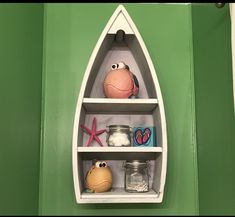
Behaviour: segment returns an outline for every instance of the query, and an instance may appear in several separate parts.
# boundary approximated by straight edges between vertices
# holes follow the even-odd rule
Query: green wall
[[[223,9],[218,9],[212,4],[199,5],[194,4],[192,8],[193,31],[194,51],[194,59],[195,91],[196,95],[195,100],[196,112],[198,157],[199,179],[199,200],[200,214],[205,215],[235,215],[235,125],[233,105],[231,44],[231,36],[229,7],[227,3]]]
[[[1,98],[1,110],[0,163],[0,215],[37,215],[38,211],[39,179],[39,159],[40,137],[41,99],[41,82],[42,60],[42,37],[43,15],[43,4],[0,4],[0,27],[1,31],[0,38],[0,82],[1,90],[0,94]]]
[[[45,215],[125,215],[191,215],[198,214],[197,164],[196,157],[195,124],[192,48],[191,6],[164,4],[123,4],[129,13],[143,37],[157,71],[165,104],[168,132],[168,167],[164,199],[163,204],[94,204],[78,205],[75,201],[72,174],[72,138],[73,122],[77,98],[84,72],[93,49],[102,31],[118,4],[98,4],[45,4],[44,34],[44,50],[43,81],[44,88],[43,103],[43,123],[40,188],[40,214]]]
[[[142,36],[145,42],[156,69],[164,100],[167,123],[168,139],[168,164],[164,199],[162,204],[96,204],[77,205],[75,201],[72,174],[72,134],[74,113],[81,82],[91,53],[105,25],[118,5],[114,3],[70,4],[30,4],[0,4],[0,38],[1,114],[0,161],[1,178],[0,183],[0,215],[150,215],[212,215],[235,214],[235,170],[234,157],[235,153],[234,120],[232,90],[232,75],[229,8],[227,4],[223,9],[218,9],[212,4],[192,4],[188,5],[166,4],[124,4]]]

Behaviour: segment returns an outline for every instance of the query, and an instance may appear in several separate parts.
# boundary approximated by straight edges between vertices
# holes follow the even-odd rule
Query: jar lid
[[[128,159],[125,164],[127,166],[135,167],[135,168],[139,167],[143,167],[147,166],[147,161],[141,160],[132,160],[128,161]]]
[[[131,127],[127,125],[110,125],[107,127],[115,129],[117,128],[121,129],[120,128],[124,129],[128,129]]]
[[[107,127],[114,128],[118,127],[125,128],[130,128],[130,126],[126,125],[110,125]]]

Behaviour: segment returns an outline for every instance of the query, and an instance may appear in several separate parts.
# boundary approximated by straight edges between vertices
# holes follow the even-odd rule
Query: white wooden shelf
[[[94,113],[106,113],[121,112],[125,113],[130,112],[132,113],[137,112],[151,113],[156,107],[158,105],[158,101],[156,98],[148,99],[121,99],[101,98],[84,98],[83,101],[83,106],[87,112]]]
[[[131,193],[127,192],[122,188],[112,188],[111,191],[102,193],[98,193],[82,192],[81,197],[81,202],[85,203],[89,202],[90,203],[116,203],[124,202],[122,203],[129,202],[140,202],[145,203],[156,202],[157,199],[158,201],[159,194],[153,190],[151,188],[150,191],[142,193]]]
[[[77,150],[79,152],[162,152],[162,147],[78,147]]]
[[[76,112],[74,117],[72,159],[74,187],[76,199],[77,203],[161,203],[163,198],[165,183],[167,164],[167,135],[165,114],[162,96],[155,69],[143,40],[137,28],[123,5],[119,5],[113,14],[110,18],[98,40],[89,60],[82,82],[79,95],[77,101]],[[156,133],[156,144],[161,146],[155,147],[111,147],[107,146],[101,147],[95,143],[90,147],[83,147],[89,140],[89,135],[82,131],[81,124],[91,127],[95,116],[97,120],[97,130],[104,129],[110,125],[127,125],[131,127],[148,127],[153,126]],[[105,98],[103,88],[103,82],[112,64],[124,61],[135,75],[138,80],[139,86],[138,98],[134,99]],[[145,193],[129,193],[124,190],[124,176],[123,163],[127,160],[144,160],[149,162],[149,185],[152,190]],[[85,187],[85,175],[92,165],[95,160],[106,160],[108,165],[112,168],[113,180],[111,191],[100,193],[91,193],[84,191]],[[101,133],[100,140],[106,142],[106,135]]]

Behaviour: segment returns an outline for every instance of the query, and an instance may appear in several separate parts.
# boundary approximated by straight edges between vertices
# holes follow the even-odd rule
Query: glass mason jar
[[[127,125],[110,125],[106,127],[108,128],[107,132],[107,137],[106,139],[108,146],[131,146],[131,127],[130,127]]]
[[[133,161],[126,161],[124,166],[125,168],[125,181],[124,179],[125,185],[125,191],[130,192],[148,192],[149,190],[149,180],[148,165],[147,161],[131,160]]]

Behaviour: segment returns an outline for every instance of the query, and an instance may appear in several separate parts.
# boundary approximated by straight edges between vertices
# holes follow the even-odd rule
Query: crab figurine
[[[105,192],[111,189],[112,185],[112,172],[106,161],[98,161],[93,165],[92,165],[86,175],[85,182],[86,188],[87,188],[92,192],[98,193],[103,192]]]
[[[106,76],[103,83],[103,87],[104,95],[108,98],[134,98],[138,95],[139,89],[139,83],[136,76],[131,72],[128,65],[127,66],[124,62],[120,62],[118,63],[112,64],[111,69]]]

